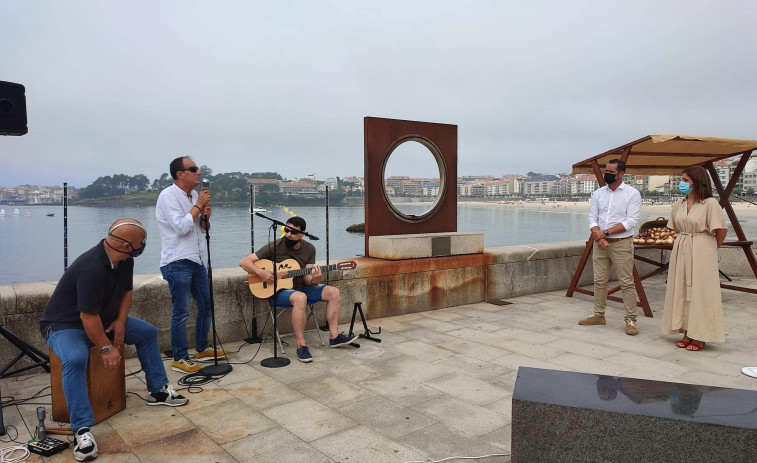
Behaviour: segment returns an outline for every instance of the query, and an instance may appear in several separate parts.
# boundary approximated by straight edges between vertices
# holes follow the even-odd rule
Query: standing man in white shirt
[[[626,334],[637,335],[639,331],[636,325],[637,312],[636,301],[637,295],[633,279],[634,257],[633,237],[640,218],[641,196],[637,190],[622,181],[626,168],[625,162],[619,159],[612,159],[606,166],[604,176],[606,185],[593,192],[590,203],[589,224],[594,241],[593,248],[594,289],[594,315],[580,321],[578,325],[606,325],[605,313],[610,269],[613,264],[622,289],[625,312]]]
[[[199,193],[194,189],[200,184],[202,173],[193,160],[187,156],[174,159],[168,168],[175,183],[160,192],[156,207],[156,216],[161,239],[161,254],[160,269],[163,277],[168,283],[173,305],[171,325],[171,341],[173,353],[172,370],[191,374],[201,369],[189,356],[186,329],[186,322],[190,314],[190,295],[194,298],[197,308],[195,332],[195,361],[214,361],[214,347],[209,346],[208,335],[211,323],[211,303],[207,270],[202,261],[203,236],[211,215],[210,192],[205,189]],[[229,352],[216,348],[219,359]]]

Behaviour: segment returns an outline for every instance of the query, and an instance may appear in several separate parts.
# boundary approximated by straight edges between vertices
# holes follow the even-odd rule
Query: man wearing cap
[[[89,428],[95,424],[87,389],[86,372],[90,347],[94,344],[98,349],[105,368],[118,369],[123,360],[119,350],[122,344],[135,345],[148,389],[147,405],[181,406],[189,402],[169,385],[158,345],[157,328],[150,323],[128,316],[132,303],[132,283],[134,259],[143,253],[146,243],[146,232],[140,222],[130,219],[120,219],[112,224],[105,239],[78,257],[62,276],[43,312],[40,322],[40,331],[46,342],[62,362],[62,384],[75,441],[74,456],[79,461],[93,460],[97,455],[98,449]]]
[[[185,156],[174,159],[168,168],[175,183],[160,192],[156,207],[156,217],[161,239],[161,251],[160,270],[164,280],[168,282],[172,303],[171,340],[173,355],[172,370],[181,372],[192,373],[201,370],[195,361],[213,361],[216,353],[219,358],[225,357],[228,351],[209,346],[208,336],[211,325],[211,308],[209,284],[207,270],[202,261],[203,236],[208,225],[211,212],[209,191],[203,190],[199,193],[194,189],[200,184],[202,172],[191,158]],[[189,357],[186,324],[190,314],[190,295],[194,298],[197,308],[195,331],[195,350],[194,359]]]

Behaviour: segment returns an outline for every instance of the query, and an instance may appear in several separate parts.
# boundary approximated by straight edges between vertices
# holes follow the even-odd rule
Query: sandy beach
[[[471,201],[462,201],[458,200],[458,205],[531,210],[559,210],[581,212],[588,212],[589,208],[589,201],[532,202],[518,201],[481,202]],[[734,210],[741,221],[757,218],[757,206],[737,200],[732,203]],[[642,216],[648,216],[656,214],[660,216],[668,217],[672,204],[642,204]]]

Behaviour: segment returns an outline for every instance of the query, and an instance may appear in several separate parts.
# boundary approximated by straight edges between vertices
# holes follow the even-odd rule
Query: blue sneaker
[[[313,358],[309,351],[308,347],[307,346],[303,346],[298,348],[297,348],[296,352],[298,359],[302,362],[307,363],[312,362]]]
[[[338,347],[344,346],[350,344],[356,340],[358,336],[354,335],[346,336],[341,332],[336,338],[329,340],[329,346],[333,348]]]

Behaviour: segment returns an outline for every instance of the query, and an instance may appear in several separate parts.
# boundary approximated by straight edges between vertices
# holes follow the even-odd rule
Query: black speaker
[[[9,82],[0,81],[0,135],[11,135],[20,136],[28,133],[27,123],[25,93],[25,88],[23,85]]]

